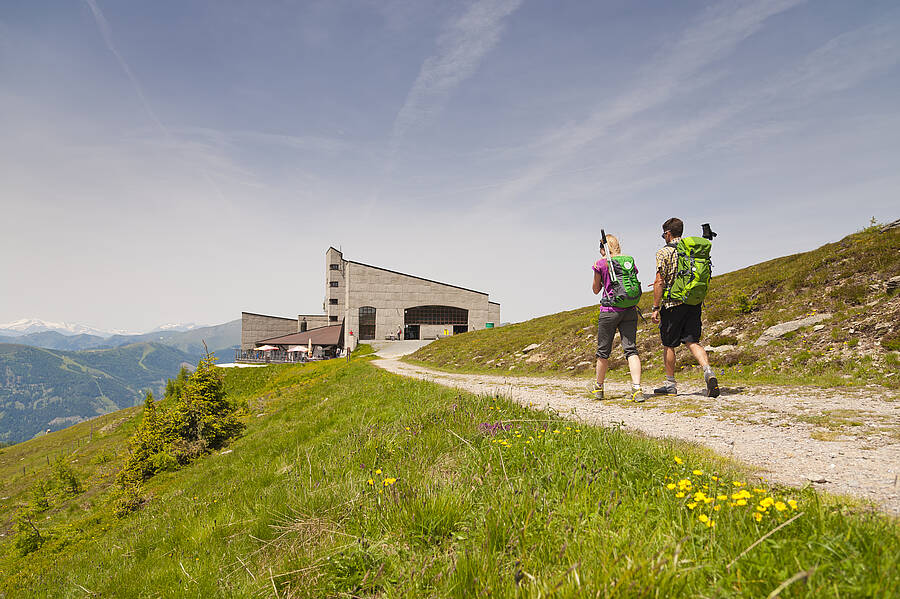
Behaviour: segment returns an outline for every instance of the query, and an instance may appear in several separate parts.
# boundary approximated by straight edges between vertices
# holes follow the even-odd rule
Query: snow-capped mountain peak
[[[163,332],[182,332],[204,327],[204,325],[193,323],[171,323],[169,324],[162,324],[150,331],[150,333]]]
[[[118,334],[128,335],[133,333],[117,330],[104,330],[76,323],[46,321],[41,319],[33,318],[25,318],[6,323],[0,323],[0,334],[19,336],[48,331],[54,331],[67,336],[86,334],[107,337]]]

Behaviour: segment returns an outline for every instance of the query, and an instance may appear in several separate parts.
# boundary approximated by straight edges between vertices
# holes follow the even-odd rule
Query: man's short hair
[[[664,222],[662,226],[664,232],[669,231],[674,237],[681,237],[683,233],[683,229],[684,227],[683,222],[681,219],[673,217]]]

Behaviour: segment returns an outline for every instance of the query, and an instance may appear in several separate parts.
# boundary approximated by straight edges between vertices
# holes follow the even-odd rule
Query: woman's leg
[[[640,386],[641,378],[641,365],[636,345],[637,323],[637,311],[633,308],[623,314],[622,320],[618,327],[623,348],[628,364],[633,386]]]
[[[596,365],[596,379],[597,385],[602,387],[604,383],[606,374],[608,370],[609,361],[608,358],[598,358]]]
[[[628,365],[633,385],[640,386],[641,382],[641,364],[639,356],[636,354],[627,358]]]

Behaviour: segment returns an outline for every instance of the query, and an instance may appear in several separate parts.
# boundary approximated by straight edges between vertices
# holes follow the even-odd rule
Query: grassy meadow
[[[498,597],[890,597],[900,595],[900,526],[871,508],[804,490],[782,488],[749,478],[739,466],[689,443],[650,440],[618,429],[581,426],[551,413],[520,407],[502,398],[472,395],[386,373],[364,359],[227,371],[229,398],[243,407],[246,432],[224,449],[180,470],[157,475],[146,483],[147,502],[141,509],[120,519],[114,515],[112,490],[90,474],[99,464],[72,463],[86,490],[68,499],[52,497],[46,519],[34,522],[47,539],[38,550],[22,556],[7,533],[2,544],[0,597],[468,597],[488,595]],[[78,451],[100,442],[121,461],[124,439],[95,438]],[[3,465],[18,459],[24,444],[2,450]],[[135,420],[130,414],[127,420],[116,431],[134,430]],[[52,434],[28,443],[53,441]],[[42,459],[32,450],[33,465]]]

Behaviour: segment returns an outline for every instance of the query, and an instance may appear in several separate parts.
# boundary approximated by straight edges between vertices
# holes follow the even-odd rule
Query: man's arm
[[[653,307],[651,315],[651,321],[655,323],[659,323],[659,311],[660,303],[662,299],[665,285],[661,273],[657,271],[655,280],[653,286]]]

